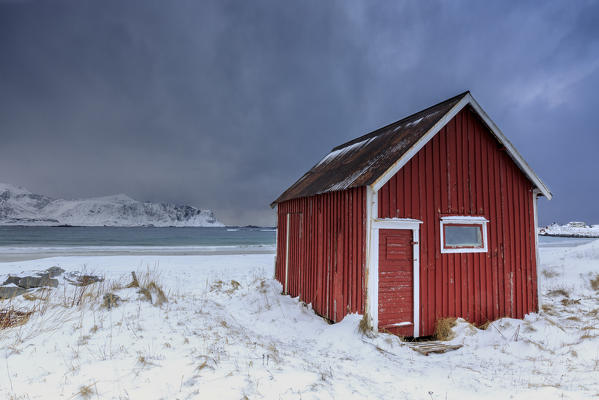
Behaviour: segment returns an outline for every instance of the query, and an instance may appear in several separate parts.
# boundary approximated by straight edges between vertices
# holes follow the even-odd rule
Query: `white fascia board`
[[[375,219],[373,223],[373,227],[377,229],[405,229],[410,230],[419,229],[419,225],[423,223],[422,221],[414,219],[390,218],[389,219],[385,218],[386,219]]]
[[[457,223],[464,223],[468,224],[483,223],[489,222],[485,217],[479,216],[444,216],[446,217],[441,217],[441,220],[446,222]]]
[[[446,114],[423,136],[405,153],[382,175],[378,178],[371,185],[375,192],[377,192],[415,155],[463,108],[468,104],[468,99],[469,95],[466,95],[456,104],[452,107],[450,111]]]
[[[365,275],[366,285],[366,293],[365,312],[369,319],[369,324],[376,333],[378,330],[378,237],[374,236],[373,222],[376,218],[378,213],[378,194],[372,190],[368,185],[366,188],[366,271]]]
[[[413,234],[413,316],[414,324],[413,337],[420,337],[419,327],[420,323],[420,266],[419,257],[420,253],[419,248],[419,226],[417,225],[415,229],[412,230]]]
[[[537,288],[537,301],[538,309],[542,308],[541,307],[541,303],[540,272],[539,256],[538,237],[538,207],[537,202],[538,200],[539,190],[535,189],[532,194],[533,198],[533,208],[534,230],[535,248],[536,266]]]
[[[278,210],[279,212],[278,205],[277,205],[274,206],[276,222],[275,220],[276,227],[275,232],[275,256],[274,261],[273,278],[274,280],[276,273],[277,257],[278,257],[282,256],[279,254],[277,254],[278,244],[279,231],[280,227],[278,225],[279,218],[278,217]]]
[[[497,126],[474,99],[469,92],[464,97],[449,110],[438,122],[405,153],[383,174],[370,185],[376,193],[416,154],[452,119],[469,103],[489,128],[497,139],[506,149],[512,159],[534,184],[547,199],[551,200],[552,195],[549,189],[535,173]]]
[[[288,280],[289,258],[289,247],[290,225],[290,213],[287,213],[286,218],[286,244],[285,249],[286,247],[285,254],[285,270],[284,289],[284,293],[288,295]]]

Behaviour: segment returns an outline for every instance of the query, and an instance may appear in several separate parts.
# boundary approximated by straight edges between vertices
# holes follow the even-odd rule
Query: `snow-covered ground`
[[[338,324],[331,326],[294,298],[280,295],[281,286],[273,280],[273,254],[193,256],[130,256],[60,257],[0,264],[0,280],[10,273],[27,273],[58,265],[68,271],[84,271],[105,275],[106,281],[82,293],[81,289],[65,284],[63,276],[47,301],[19,299],[10,304],[18,308],[38,308],[25,325],[0,331],[0,398],[17,399],[342,399],[390,398],[397,399],[575,399],[599,397],[599,293],[590,286],[599,273],[599,241],[571,248],[557,247],[543,248],[540,273],[543,310],[523,320],[501,319],[482,331],[462,321],[455,329],[458,335],[453,341],[464,345],[460,350],[425,357],[405,346],[398,338],[384,333],[369,339],[358,332],[359,315],[350,315]],[[148,274],[167,292],[168,302],[158,306],[142,299],[136,288],[119,288],[129,282],[132,269],[142,278]],[[101,291],[110,289],[124,300],[120,306],[109,310],[102,307]]]
[[[588,225],[583,222],[569,222],[568,224],[562,225],[555,223],[539,229],[539,234],[549,236],[578,237],[588,237],[599,238],[599,225]]]

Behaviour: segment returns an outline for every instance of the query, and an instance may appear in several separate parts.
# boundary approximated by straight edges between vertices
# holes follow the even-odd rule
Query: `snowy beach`
[[[576,245],[541,247],[541,313],[528,315],[524,320],[502,319],[481,330],[465,322],[458,322],[452,343],[463,344],[461,350],[424,356],[410,349],[395,336],[380,333],[375,337],[363,336],[358,329],[361,316],[351,315],[333,326],[313,313],[310,307],[281,294],[281,285],[272,279],[275,254],[233,254],[176,256],[140,254],[125,256],[64,256],[25,261],[0,263],[0,276],[31,274],[55,266],[65,269],[56,289],[32,292],[30,296],[0,302],[1,307],[35,311],[24,324],[0,330],[0,397],[14,399],[70,399],[79,398],[122,399],[193,399],[198,398],[241,399],[312,399],[367,398],[444,399],[516,398],[572,399],[597,397],[599,365],[598,291],[592,287],[599,274],[599,241]],[[125,286],[132,281],[131,271],[135,271],[143,288],[153,282],[165,292],[167,302],[158,301],[154,292],[149,299],[136,288]],[[106,280],[83,288],[71,285],[64,278],[75,271],[101,276]],[[109,309],[102,305],[102,295],[110,291],[122,300]]]
[[[101,246],[57,247],[13,247],[3,248],[0,252],[0,262],[23,261],[53,257],[69,257],[73,256],[82,257],[111,256],[184,256],[211,255],[256,254],[272,254],[276,251],[274,245],[265,245],[199,246],[115,246],[111,247]]]

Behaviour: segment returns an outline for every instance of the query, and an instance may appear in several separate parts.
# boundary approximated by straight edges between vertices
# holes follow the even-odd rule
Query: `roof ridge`
[[[470,89],[463,92],[450,98],[433,105],[409,115],[397,121],[391,123],[384,126],[359,137],[351,140],[347,142],[341,144],[331,149],[331,152],[342,149],[349,146],[363,141],[376,136],[382,131],[387,129],[395,125],[399,125],[401,123],[407,122],[407,120],[415,118],[422,114],[424,114],[434,108],[453,101],[460,99],[470,93]]]

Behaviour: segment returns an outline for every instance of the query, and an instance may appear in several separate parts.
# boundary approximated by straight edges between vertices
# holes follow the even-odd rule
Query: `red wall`
[[[284,285],[286,232],[287,214],[292,213],[290,219],[290,240],[288,289],[291,296],[299,296],[302,301],[311,304],[316,313],[336,322],[341,320],[349,312],[363,313],[365,296],[364,276],[365,254],[365,219],[366,189],[363,187],[292,200],[278,204],[278,218],[277,253],[275,278]]]
[[[522,318],[524,314],[537,310],[536,266],[532,185],[476,115],[469,107],[460,112],[378,192],[378,218],[413,218],[423,221],[420,232],[420,328],[421,335],[433,334],[435,319],[458,315],[477,324],[505,316]],[[440,254],[440,218],[447,215],[462,215],[483,216],[488,219],[488,253]]]

